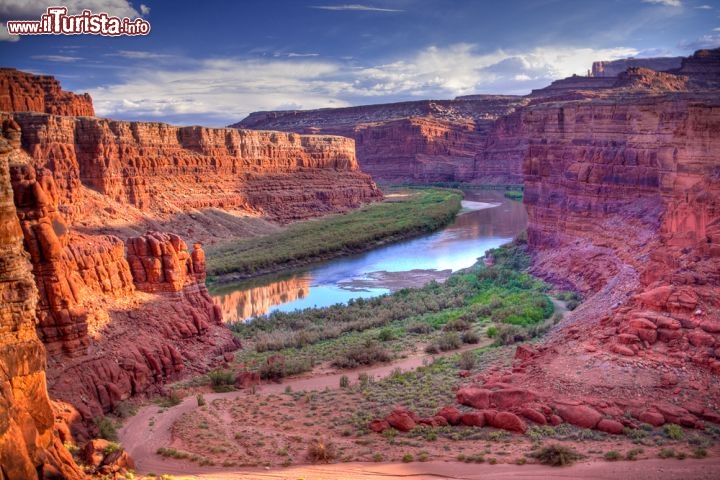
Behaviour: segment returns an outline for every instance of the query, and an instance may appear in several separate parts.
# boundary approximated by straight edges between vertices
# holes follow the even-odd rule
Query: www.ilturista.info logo
[[[150,23],[140,18],[134,20],[110,16],[106,13],[94,14],[89,10],[83,10],[80,15],[67,15],[67,8],[62,6],[47,8],[47,13],[42,15],[40,21],[7,21],[7,32],[12,35],[35,35],[58,34],[72,35],[77,34],[89,34],[109,36],[132,35],[146,35],[151,31]]]

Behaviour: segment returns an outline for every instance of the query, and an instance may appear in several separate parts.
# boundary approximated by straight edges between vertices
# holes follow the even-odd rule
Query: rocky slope
[[[512,372],[492,372],[482,381],[491,384],[504,374],[512,374],[507,382],[514,387],[531,388],[539,410],[551,406],[565,421],[598,429],[603,417],[624,426],[636,427],[642,422],[660,426],[667,421],[701,429],[704,421],[720,422],[717,376],[720,372],[720,275],[720,171],[716,155],[720,148],[720,97],[717,89],[696,87],[720,78],[720,50],[699,53],[684,61],[674,80],[662,74],[645,75],[666,85],[666,94],[657,82],[643,94],[637,82],[629,92],[622,86],[593,95],[587,91],[583,100],[541,101],[523,111],[522,120],[530,141],[524,164],[526,204],[529,218],[528,240],[535,257],[535,272],[557,283],[583,292],[587,299],[540,349],[520,349]]]
[[[343,135],[355,139],[358,161],[361,168],[375,179],[387,181],[410,181],[418,183],[447,182],[502,183],[521,183],[521,163],[524,144],[518,141],[520,124],[512,113],[527,102],[523,97],[480,95],[448,100],[408,102],[392,104],[306,111],[256,112],[231,127]]]
[[[94,116],[94,110],[91,98],[88,93],[80,95],[62,90],[59,82],[53,76],[39,76],[19,71],[13,68],[0,68],[0,111],[10,111],[21,112],[25,111],[40,112],[57,115],[80,116]]]
[[[13,148],[0,134],[0,244],[3,254],[0,260],[0,296],[3,300],[0,306],[0,477],[10,479],[56,478],[60,476],[71,479],[84,477],[54,430],[55,418],[48,395],[45,377],[46,360],[44,348],[37,335],[35,328],[35,308],[38,301],[38,292],[30,272],[30,266],[22,245],[23,235],[16,213],[10,179],[9,158]]]

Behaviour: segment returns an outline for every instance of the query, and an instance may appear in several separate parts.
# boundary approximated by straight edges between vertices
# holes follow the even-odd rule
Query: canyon
[[[81,427],[134,395],[163,394],[163,383],[222,365],[240,345],[221,321],[223,312],[213,305],[206,288],[204,243],[261,233],[279,224],[351,209],[383,197],[372,180],[523,184],[534,273],[558,285],[581,292],[586,300],[538,345],[518,347],[512,366],[497,366],[463,384],[457,401],[475,406],[496,423],[521,417],[538,423],[561,421],[606,431],[670,423],[701,429],[705,422],[720,423],[717,376],[720,372],[720,125],[720,50],[700,50],[663,73],[634,64],[616,76],[570,77],[524,97],[478,95],[444,100],[309,111],[257,112],[230,128],[176,127],[159,123],[113,121],[94,117],[90,97],[62,91],[56,80],[0,68],[0,239],[5,254],[0,262],[1,365],[0,465],[6,478],[83,477],[62,445],[70,434],[54,418],[63,410],[77,421],[68,428],[81,441],[94,433]],[[245,312],[247,298],[236,298],[232,309]],[[291,294],[300,296],[305,285],[286,285]],[[73,407],[52,403],[49,397],[67,402]],[[283,292],[256,292],[269,298]]]

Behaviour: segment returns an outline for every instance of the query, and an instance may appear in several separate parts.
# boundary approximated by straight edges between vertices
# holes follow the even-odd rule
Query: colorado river
[[[465,192],[462,210],[453,223],[438,232],[388,245],[357,255],[339,258],[281,276],[263,277],[246,282],[223,286],[212,293],[214,301],[221,307],[225,322],[243,320],[275,311],[291,311],[315,306],[320,307],[346,302],[353,298],[377,296],[401,288],[421,285],[432,279],[442,280],[452,272],[471,266],[490,249],[495,248],[511,240],[526,227],[527,217],[523,203],[506,199],[500,191],[469,190]]]

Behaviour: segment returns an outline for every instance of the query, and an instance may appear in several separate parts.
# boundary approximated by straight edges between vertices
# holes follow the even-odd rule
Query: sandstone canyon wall
[[[53,76],[40,76],[22,72],[12,68],[0,68],[0,111],[12,111],[19,112],[24,111],[41,112],[58,115],[77,116],[94,116],[94,110],[91,98],[88,93],[80,95],[62,90],[59,82]]]
[[[112,226],[118,225],[119,209],[126,214],[129,222],[152,228],[170,229],[188,239],[198,240],[241,235],[242,231],[233,231],[232,221],[228,228],[217,228],[218,216],[244,218],[249,216],[284,222],[350,209],[381,198],[381,194],[368,175],[358,171],[353,140],[340,137],[193,127],[176,127],[159,123],[126,122],[84,117],[64,117],[31,113],[16,113],[11,116],[22,130],[22,147],[32,158],[32,164],[50,171],[58,187],[60,210],[74,224],[108,233],[125,231]],[[214,214],[205,227],[198,217]]]
[[[527,102],[523,97],[480,95],[448,100],[408,102],[392,104],[306,111],[256,112],[231,127],[342,135],[355,139],[358,161],[361,168],[378,180],[422,183],[449,182],[518,184],[522,182],[521,167],[524,145],[519,129],[520,123],[513,113]]]
[[[634,68],[638,67],[645,68],[660,72],[674,70],[680,68],[683,57],[657,57],[653,58],[630,58],[611,61],[597,61],[593,62],[591,72],[591,77],[615,77],[630,68]]]
[[[30,266],[22,243],[23,235],[16,213],[10,179],[9,158],[13,148],[0,134],[0,244],[3,252],[0,261],[0,355],[0,477],[7,479],[32,479],[48,477],[80,478],[84,477],[54,430],[55,419],[48,395],[45,376],[46,362],[45,351],[35,331],[35,310],[38,299],[38,292],[30,272]]]

